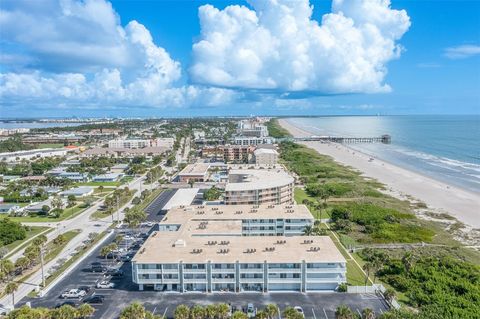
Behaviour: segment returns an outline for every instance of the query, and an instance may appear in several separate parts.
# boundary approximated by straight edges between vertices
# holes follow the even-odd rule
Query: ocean
[[[388,133],[392,138],[392,143],[388,145],[379,143],[363,144],[348,144],[348,146],[385,161],[467,190],[480,193],[480,115],[414,115],[410,116],[341,116],[298,118],[287,118],[288,122],[315,135],[359,137],[376,137]]]

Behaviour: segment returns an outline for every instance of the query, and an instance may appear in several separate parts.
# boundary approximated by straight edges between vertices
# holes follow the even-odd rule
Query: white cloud
[[[47,0],[40,4],[30,1],[6,2],[0,11],[0,28],[2,35],[2,40],[20,46],[29,53],[28,57],[2,52],[1,61],[6,62],[10,70],[0,75],[0,99],[4,105],[17,101],[33,101],[37,104],[56,106],[74,105],[84,107],[96,105],[100,107],[116,106],[149,107],[181,107],[193,105],[217,105],[230,101],[237,93],[223,89],[178,85],[181,74],[180,63],[172,59],[165,49],[155,44],[149,31],[141,24],[136,21],[131,21],[123,28],[119,17],[108,1],[102,0]]]
[[[444,54],[447,58],[454,59],[461,59],[468,58],[473,56],[480,55],[480,46],[478,45],[461,45],[459,46],[451,47],[447,48],[444,50]]]
[[[278,91],[306,91],[324,93],[385,92],[390,90],[389,86],[383,83],[387,71],[386,63],[400,56],[401,47],[396,43],[408,29],[411,23],[405,10],[391,10],[389,0],[334,0],[331,13],[323,15],[321,24],[311,18],[313,9],[307,0],[248,0],[253,10],[243,6],[232,5],[220,10],[210,5],[205,5],[199,8],[201,32],[200,39],[193,46],[193,64],[190,69],[190,74],[194,82],[222,87],[273,90]]]

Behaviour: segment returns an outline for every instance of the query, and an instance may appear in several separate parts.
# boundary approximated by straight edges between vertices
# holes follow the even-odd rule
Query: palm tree
[[[375,313],[371,308],[366,308],[362,310],[362,319],[374,319],[376,318]]]
[[[174,313],[174,318],[177,319],[189,319],[190,311],[189,307],[185,305],[182,304],[182,305],[177,306]]]
[[[248,317],[244,312],[240,311],[236,311],[232,314],[231,319],[248,319]]]
[[[348,306],[344,305],[339,305],[341,306],[338,306],[335,312],[335,318],[338,319],[353,319],[355,318],[355,314],[354,313]]]
[[[205,316],[205,310],[202,306],[198,305],[194,305],[190,310],[190,319],[203,319]]]
[[[78,316],[81,318],[86,318],[90,317],[94,314],[95,310],[91,305],[87,304],[81,304],[77,309]]]
[[[217,306],[214,304],[209,304],[211,305],[207,305],[204,310],[205,314],[205,318],[210,319],[214,319],[217,315]]]
[[[396,293],[392,288],[387,288],[383,294],[384,298],[390,303],[395,299]]]
[[[10,274],[14,271],[15,267],[13,263],[8,259],[4,258],[6,259],[0,259],[0,273],[2,273],[4,274],[6,278],[8,278]]]
[[[217,310],[217,315],[218,319],[224,319],[228,318],[230,310],[230,308],[227,304],[223,303],[221,303],[216,306]]]
[[[402,262],[404,266],[407,273],[409,273],[412,268],[413,268],[414,262],[414,255],[410,252],[408,252],[403,256],[402,261]]]
[[[145,318],[146,314],[146,311],[143,305],[142,305],[138,302],[134,302],[131,304],[122,310],[122,311],[119,318],[122,319],[140,319]]]
[[[257,311],[255,318],[258,319],[268,319],[268,315],[266,311],[264,310],[261,310]]]
[[[77,318],[77,310],[73,307],[69,305],[64,305],[59,308],[55,309],[50,312],[51,317],[54,318],[64,319]]]
[[[4,291],[6,295],[7,294],[11,294],[12,298],[12,305],[14,308],[15,302],[15,293],[18,289],[18,287],[19,287],[17,283],[12,281],[13,282],[9,282],[6,286]]]
[[[15,268],[20,270],[21,271],[25,270],[30,265],[30,261],[27,257],[21,256],[23,257],[18,258],[15,263]]]
[[[268,318],[272,319],[278,316],[279,314],[279,310],[277,306],[278,305],[272,304],[267,304],[267,307],[266,305],[265,310],[268,316]]]
[[[314,230],[312,226],[308,225],[306,227],[305,225],[304,231],[304,235],[307,236],[311,236],[313,234]]]
[[[372,268],[372,263],[368,262],[366,262],[363,266],[362,268],[365,272],[365,286],[367,286],[368,281],[370,272]]]

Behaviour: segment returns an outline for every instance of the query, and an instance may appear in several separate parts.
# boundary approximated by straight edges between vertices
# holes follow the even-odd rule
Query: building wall
[[[277,164],[278,160],[278,154],[272,153],[258,153],[258,151],[255,155],[255,164],[260,165],[273,165]]]
[[[309,263],[294,261],[293,258],[291,263],[270,263],[266,261],[262,263],[216,263],[212,261],[200,264],[179,263],[175,264],[139,264],[133,263],[132,271],[133,281],[139,285],[141,291],[145,285],[153,285],[154,290],[187,292],[191,291],[204,292],[210,292],[229,291],[236,292],[255,291],[259,292],[278,291],[299,291],[303,292],[320,291],[331,291],[337,288],[339,284],[346,282],[346,263],[327,263],[323,262]]]
[[[242,205],[246,204],[250,205],[271,204],[282,204],[291,203],[293,200],[293,183],[273,188],[265,189],[238,191],[225,191],[225,204],[230,205]]]

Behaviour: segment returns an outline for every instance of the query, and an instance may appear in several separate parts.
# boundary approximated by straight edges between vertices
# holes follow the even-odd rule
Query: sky
[[[431,114],[480,114],[480,1],[414,0],[335,0],[331,1],[285,0],[210,1],[198,0],[1,0],[0,5],[0,118],[35,117],[144,116],[304,115]]]

